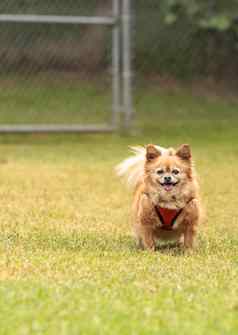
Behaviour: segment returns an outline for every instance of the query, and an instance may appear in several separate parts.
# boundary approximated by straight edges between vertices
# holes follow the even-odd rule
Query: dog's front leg
[[[197,199],[194,199],[186,206],[185,211],[185,222],[184,241],[184,247],[188,249],[192,249],[194,245],[194,241],[197,233],[197,228],[199,220],[199,204]]]
[[[196,235],[197,231],[196,230],[196,226],[190,225],[188,225],[185,230],[184,235],[184,247],[187,249],[192,249],[194,246],[194,242]]]
[[[155,237],[154,224],[155,219],[154,216],[153,206],[150,200],[147,196],[143,194],[139,200],[139,203],[137,208],[136,219],[136,230],[137,240],[139,241],[139,245],[144,249],[147,249],[153,251],[156,249]]]
[[[152,250],[150,251],[155,251],[156,247],[156,245],[154,237],[154,233],[152,227],[148,226],[141,226],[140,229],[141,244],[143,249]]]

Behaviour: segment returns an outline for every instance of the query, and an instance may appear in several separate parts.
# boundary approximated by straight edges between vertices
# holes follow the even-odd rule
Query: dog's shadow
[[[169,243],[158,244],[156,247],[156,252],[158,252],[164,254],[168,254],[172,255],[181,256],[185,254],[185,249],[179,243],[175,242],[167,242]]]

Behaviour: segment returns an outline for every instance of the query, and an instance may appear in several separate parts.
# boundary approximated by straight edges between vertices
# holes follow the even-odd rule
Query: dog
[[[171,148],[167,149],[151,144],[144,147],[138,147],[132,148],[134,156],[128,158],[116,167],[117,175],[126,177],[128,183],[134,190],[134,197],[132,209],[133,223],[137,243],[140,248],[156,251],[157,242],[161,240],[173,240],[178,242],[184,248],[193,248],[201,215],[201,208],[198,184],[192,157],[190,145],[185,144],[181,145],[177,150]]]

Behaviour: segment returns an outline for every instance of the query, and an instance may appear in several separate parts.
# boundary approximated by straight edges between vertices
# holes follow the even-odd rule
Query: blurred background
[[[111,119],[112,99],[112,32],[111,27],[100,25],[79,25],[1,22],[0,45],[0,85],[1,89],[0,110],[0,124],[70,124],[106,123]],[[213,94],[220,96],[233,94],[237,79],[238,63],[238,4],[236,0],[227,1],[223,0],[131,0],[132,19],[130,23],[131,43],[131,53],[130,57],[132,65],[133,110],[138,111],[135,124],[140,124],[142,130],[147,121],[139,111],[146,108],[142,100],[152,89],[161,89],[163,96],[183,87],[191,89],[190,94]],[[0,14],[24,14],[86,16],[112,16],[112,0],[2,0],[0,4]],[[150,103],[154,112],[163,114],[164,107],[151,99]],[[183,101],[184,105],[190,102]]]
[[[56,335],[101,334],[105,335],[148,334],[168,334],[191,335],[238,334],[238,261],[238,186],[238,105],[237,90],[238,68],[238,0],[0,0],[0,219],[0,335]],[[131,193],[116,175],[115,166],[129,155],[128,147],[147,143],[176,148],[183,143],[190,143],[198,174],[206,220],[199,230],[198,247],[191,255],[164,243],[155,254],[137,251],[131,232]],[[115,132],[95,134],[1,134],[2,130],[32,129],[32,124],[42,131],[42,127],[67,127],[81,124],[81,131],[89,131],[88,125],[118,125]],[[12,22],[23,18],[10,15],[34,15],[83,17],[84,24]],[[104,17],[108,24],[86,24],[86,18]],[[131,132],[118,131],[121,125],[127,125]],[[116,2],[121,8],[120,15],[115,15],[115,6]]]

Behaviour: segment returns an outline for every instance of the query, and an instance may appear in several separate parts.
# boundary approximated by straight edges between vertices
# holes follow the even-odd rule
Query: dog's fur
[[[155,250],[157,240],[178,240],[185,248],[192,248],[194,244],[194,239],[196,235],[197,227],[200,220],[200,204],[197,179],[195,173],[189,145],[182,145],[178,150],[170,149],[166,149],[150,144],[145,148],[141,147],[133,148],[135,155],[122,162],[117,168],[118,175],[127,177],[128,184],[132,185],[135,191],[133,205],[133,223],[137,240],[140,247],[152,250]],[[156,211],[156,206],[164,208],[182,210],[170,230],[163,229],[162,223]]]

